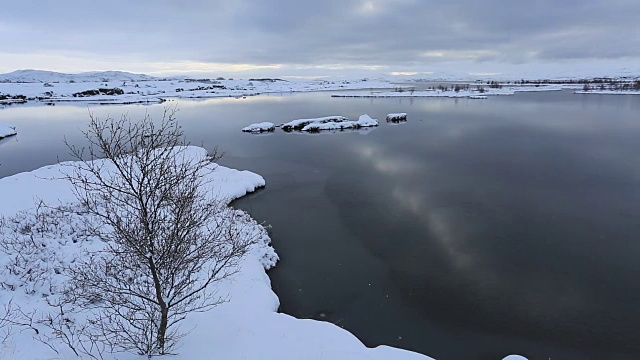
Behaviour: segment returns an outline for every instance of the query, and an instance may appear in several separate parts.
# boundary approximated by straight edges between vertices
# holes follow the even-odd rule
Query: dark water
[[[332,99],[325,93],[179,103],[179,117],[191,142],[212,149],[215,144],[228,153],[221,163],[258,172],[267,179],[267,188],[234,204],[272,226],[272,240],[283,261],[269,275],[282,303],[281,311],[300,317],[323,319],[347,328],[368,345],[387,344],[421,352],[440,359],[498,359],[515,352],[533,359],[640,359],[640,97],[583,95],[549,92],[477,100],[461,99]],[[0,177],[67,158],[62,137],[79,144],[78,130],[87,119],[87,109],[79,106],[17,107],[0,110],[0,121],[18,125],[19,137],[0,141]],[[409,122],[398,125],[385,124],[367,133],[350,132],[314,135],[277,133],[266,136],[243,135],[238,129],[252,122],[271,121],[276,123],[297,118],[333,115],[355,117],[363,113],[382,119],[390,112],[409,112]],[[146,111],[157,117],[162,106],[93,107],[98,115],[127,113],[136,118]]]

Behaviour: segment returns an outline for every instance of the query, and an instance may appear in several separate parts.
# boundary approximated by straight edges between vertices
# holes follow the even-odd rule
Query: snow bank
[[[242,129],[243,132],[270,132],[275,130],[275,126],[273,123],[269,122],[261,122],[263,123],[258,123],[252,124]]]
[[[391,113],[386,116],[386,120],[387,122],[391,122],[406,121],[407,119],[407,113]]]
[[[14,135],[18,134],[17,133],[14,127],[10,127],[6,125],[0,124],[0,139],[6,137]]]
[[[259,240],[244,258],[238,272],[217,284],[218,295],[228,294],[229,301],[207,312],[190,314],[181,326],[190,332],[182,339],[178,354],[170,358],[178,360],[235,359],[271,359],[275,360],[302,359],[367,359],[372,360],[393,359],[406,360],[431,359],[419,354],[383,346],[368,349],[355,336],[333,324],[311,320],[301,320],[277,312],[280,302],[271,289],[265,270],[275,265],[278,258],[269,244],[270,240],[265,229],[247,214],[238,210],[234,210],[239,221]],[[32,264],[46,275],[31,280],[6,271],[6,266],[14,259],[23,259],[25,254],[0,254],[0,282],[14,284],[13,290],[0,286],[0,303],[7,304],[11,298],[27,312],[34,311],[38,314],[57,310],[49,307],[47,297],[55,296],[55,292],[66,279],[55,270],[71,261],[86,255],[82,250],[100,245],[100,239],[88,239],[77,241],[83,234],[78,234],[73,219],[59,219],[55,218],[50,228],[43,229],[34,240],[39,243],[37,260]],[[42,218],[34,215],[34,203],[37,198],[50,205],[71,204],[75,201],[70,184],[60,178],[67,162],[0,179],[0,214],[7,217],[14,215],[20,229],[31,220]],[[43,343],[34,340],[32,331],[16,331],[0,349],[0,358],[20,360],[76,359],[68,348],[56,344],[59,354]],[[215,169],[210,175],[208,184],[212,193],[227,201],[240,197],[266,184],[261,176],[247,171],[240,171],[212,164]],[[139,356],[129,354],[105,355],[104,360],[140,360]],[[205,149],[190,146],[187,150],[192,157],[206,156]],[[9,231],[6,222],[0,222],[0,237]],[[82,216],[67,212],[65,216]],[[48,331],[41,327],[39,331]]]

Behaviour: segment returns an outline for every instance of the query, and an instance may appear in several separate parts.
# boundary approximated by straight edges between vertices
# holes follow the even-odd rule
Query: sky
[[[0,13],[0,73],[28,68],[67,72],[106,70],[121,70],[155,75],[198,74],[213,76],[317,77],[336,76],[412,75],[416,77],[450,73],[476,75],[507,74],[525,75],[529,72],[640,71],[640,0],[363,0],[109,0],[23,0],[3,2]]]

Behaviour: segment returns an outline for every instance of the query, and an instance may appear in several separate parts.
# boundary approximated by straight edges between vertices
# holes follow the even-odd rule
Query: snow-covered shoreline
[[[492,82],[499,87],[468,81],[460,81],[458,85],[462,85],[459,91],[438,89],[424,90],[413,90],[405,85],[400,89],[394,81],[403,81],[399,78],[395,80],[389,78],[373,80],[369,79],[349,80],[316,80],[294,79],[290,80],[265,78],[257,79],[197,79],[180,76],[165,78],[157,78],[142,74],[135,74],[115,71],[68,74],[34,70],[21,70],[7,74],[0,74],[0,106],[29,103],[42,104],[62,103],[105,104],[147,104],[160,103],[170,99],[244,98],[261,95],[303,92],[342,91],[331,95],[333,97],[444,97],[482,99],[490,95],[513,95],[518,92],[557,91],[565,89],[573,90],[577,93],[602,94],[640,94],[640,91],[603,91],[594,89],[588,92],[582,92],[582,86],[574,81],[546,83],[542,81],[521,84]],[[362,93],[342,93],[349,90],[369,90],[370,94]],[[415,84],[421,83],[414,79]],[[452,79],[442,81],[452,82]]]
[[[238,219],[257,235],[259,241],[244,259],[240,271],[217,286],[220,294],[228,294],[229,301],[207,312],[191,314],[183,325],[192,331],[184,338],[178,355],[171,357],[178,360],[231,359],[404,359],[431,359],[424,355],[385,346],[367,348],[353,335],[338,326],[325,322],[295,318],[278,312],[279,300],[272,290],[265,270],[275,265],[277,258],[265,229],[241,210],[236,210]],[[37,237],[35,241],[42,242],[43,246],[39,259],[49,259],[39,264],[51,279],[43,281],[26,280],[15,273],[3,270],[2,283],[12,285],[0,287],[0,302],[6,304],[11,300],[25,311],[45,312],[51,310],[47,302],[47,297],[55,296],[55,289],[66,280],[55,269],[80,256],[84,256],[83,248],[99,246],[99,240],[74,242],[75,236],[73,222],[61,221],[55,226],[56,230]],[[0,179],[0,215],[8,218],[17,214],[19,219],[32,219],[36,199],[50,205],[71,204],[75,201],[70,183],[60,178],[64,163],[41,168]],[[209,185],[214,193],[228,201],[240,197],[265,185],[264,179],[256,174],[217,166],[212,173]],[[33,339],[34,333],[30,331],[17,331],[0,349],[0,358],[39,360],[76,358],[63,346],[58,348],[58,355],[46,345]],[[0,268],[6,269],[15,254],[4,254],[0,259]],[[203,156],[207,153],[201,148],[189,147],[189,155],[196,157]],[[132,354],[117,354],[117,358],[123,360],[141,359]],[[3,223],[2,234],[10,230]],[[116,359],[113,355],[105,354],[105,359]]]
[[[3,124],[0,124],[0,139],[7,137],[12,136],[17,134],[15,127],[8,126]]]
[[[61,102],[79,102],[87,104],[116,104],[159,103],[169,99],[181,99],[240,98],[265,94],[323,91],[393,88],[390,82],[362,79],[353,81],[299,80],[267,79],[192,79],[183,77],[165,78],[155,78],[145,75],[116,72],[88,73],[73,75],[30,70],[0,75],[0,105],[6,105],[26,103],[36,103],[47,104]]]
[[[587,91],[581,90],[577,90],[579,91],[574,91],[574,94],[584,94],[605,95],[640,95],[640,91],[628,90],[630,91],[618,90],[591,90]]]
[[[478,90],[478,87],[471,87],[467,89],[456,91],[452,90],[441,90],[437,89],[429,90],[415,90],[399,89],[396,91],[388,91],[365,93],[337,93],[331,94],[332,97],[343,98],[410,98],[433,97],[461,98],[480,99],[484,99],[488,96],[495,96],[514,95],[519,92],[533,92],[560,91],[566,89],[571,89],[576,87],[557,85],[547,85],[543,86],[504,86],[500,88],[482,88],[482,90]]]

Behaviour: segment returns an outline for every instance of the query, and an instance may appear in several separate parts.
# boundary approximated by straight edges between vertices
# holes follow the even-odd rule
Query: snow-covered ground
[[[18,134],[17,133],[14,127],[11,127],[6,125],[0,124],[0,139],[6,137],[14,135]]]
[[[392,78],[345,80],[313,80],[297,79],[289,80],[264,78],[243,80],[237,79],[194,79],[182,76],[163,78],[117,71],[93,72],[74,74],[68,74],[35,70],[21,70],[6,74],[0,74],[0,105],[15,104],[29,102],[51,103],[58,102],[80,102],[94,104],[159,103],[171,98],[200,99],[223,97],[234,97],[239,98],[264,94],[320,91],[371,90],[371,94],[357,93],[339,93],[331,96],[347,97],[467,97],[478,99],[488,95],[512,95],[517,92],[536,91],[548,91],[565,89],[580,90],[581,86],[573,84],[547,85],[523,85],[519,86],[507,85],[498,89],[485,87],[485,92],[481,94],[477,91],[470,90],[452,91],[394,91],[378,92],[379,89],[392,89],[397,87]],[[608,92],[592,91],[588,93],[627,94],[640,94],[634,91],[622,92]],[[395,81],[413,81],[417,83],[427,81],[426,79],[402,79],[396,76]],[[470,81],[470,85],[473,89],[481,85]]]
[[[236,359],[430,359],[424,355],[384,346],[368,349],[355,336],[335,325],[325,322],[296,318],[277,312],[279,301],[271,289],[265,270],[275,265],[277,256],[269,244],[270,240],[265,229],[242,211],[236,210],[236,215],[259,240],[243,261],[240,271],[218,285],[218,294],[228,294],[229,301],[207,312],[191,314],[183,324],[183,328],[192,330],[183,339],[178,355],[170,357],[177,360]],[[35,208],[36,199],[48,205],[73,204],[75,200],[70,183],[60,178],[65,165],[58,164],[0,179],[0,213],[3,217],[0,228],[1,236],[19,236],[33,225],[38,229],[30,239],[35,245],[31,253],[6,251],[0,258],[0,303],[6,305],[11,300],[25,312],[39,315],[56,309],[49,306],[46,300],[54,298],[66,279],[58,270],[83,255],[86,248],[99,249],[102,241],[77,233],[76,221],[82,221],[69,212],[55,215],[43,207]],[[0,347],[0,359],[31,360],[58,359],[77,359],[64,345],[53,343],[58,353],[48,346],[34,339],[35,332],[29,329],[17,329]],[[229,201],[265,185],[264,179],[257,174],[218,166],[212,173],[209,184],[213,193]],[[104,355],[108,360],[142,360],[140,356],[128,354]],[[204,148],[188,147],[188,153],[194,157],[205,156]],[[39,324],[33,324],[42,334],[47,335],[47,329]]]
[[[198,99],[222,97],[244,97],[270,93],[348,90],[386,88],[394,88],[389,82],[362,79],[351,81],[299,80],[265,79],[234,80],[230,79],[191,79],[182,77],[166,78],[154,78],[146,75],[121,72],[104,72],[73,74],[67,74],[29,70],[24,70],[12,73],[0,75],[0,104],[22,103],[26,101],[47,103],[58,102],[82,102],[96,104],[158,103],[170,98],[179,98]],[[115,90],[122,94],[109,95],[109,90]],[[96,94],[87,93],[96,90]]]

